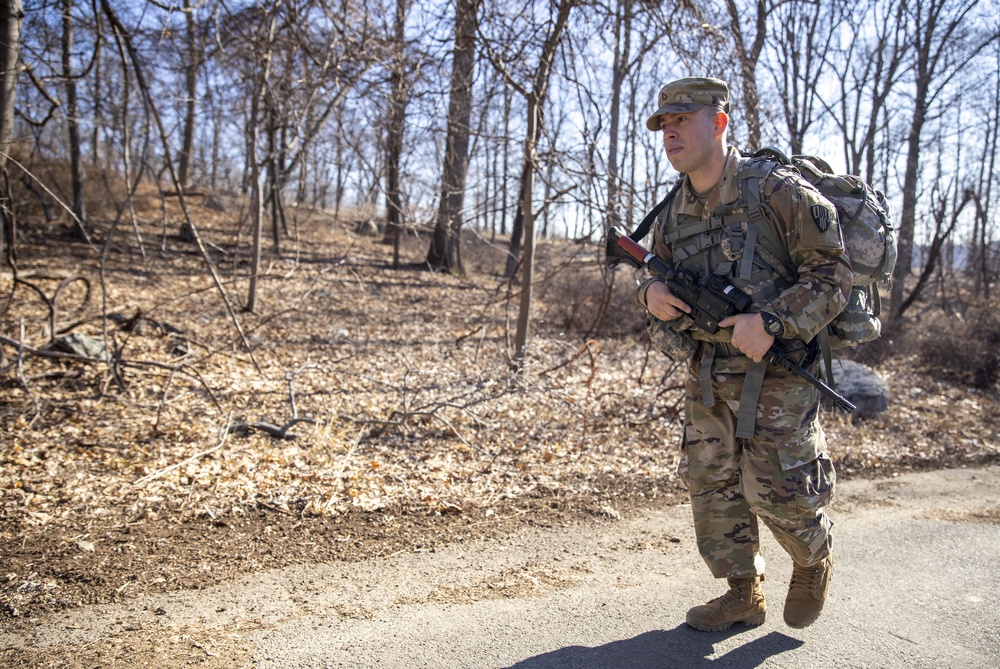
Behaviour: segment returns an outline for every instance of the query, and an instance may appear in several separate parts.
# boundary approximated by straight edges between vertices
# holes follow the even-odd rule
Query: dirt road
[[[1000,466],[905,475],[885,480],[843,482],[834,509],[837,565],[826,612],[814,627],[796,631],[785,626],[780,612],[790,569],[787,559],[768,534],[763,547],[769,562],[765,591],[769,599],[768,621],[759,628],[718,633],[698,633],[682,624],[686,609],[721,592],[696,553],[687,506],[649,509],[632,516],[552,528],[532,528],[499,540],[465,542],[433,552],[403,554],[356,563],[317,564],[264,573],[209,589],[138,598],[126,604],[86,607],[0,631],[0,647],[8,666],[291,667],[516,667],[520,669],[698,667],[823,667],[1000,668]]]

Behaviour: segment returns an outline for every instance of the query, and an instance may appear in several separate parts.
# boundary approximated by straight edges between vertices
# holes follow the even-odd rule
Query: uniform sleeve
[[[784,236],[791,260],[798,270],[798,281],[785,290],[766,307],[780,318],[785,328],[786,337],[797,337],[809,342],[847,305],[852,283],[852,271],[844,246],[836,210],[813,186],[791,171],[781,170],[776,173],[772,191],[767,199],[775,215],[773,218],[779,234]]]

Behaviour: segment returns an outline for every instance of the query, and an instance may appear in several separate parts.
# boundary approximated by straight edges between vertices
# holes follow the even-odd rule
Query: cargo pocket
[[[832,496],[834,477],[833,464],[827,453],[825,437],[821,428],[811,426],[785,439],[774,442],[763,440],[751,440],[744,452],[746,470],[743,478],[744,494],[761,515],[781,521],[794,523],[814,514],[816,510],[829,503]]]
[[[826,453],[822,453],[814,460],[788,472],[789,476],[786,480],[786,485],[791,484],[794,477],[797,491],[793,505],[800,514],[815,512],[826,506],[832,501],[836,478],[833,462]]]

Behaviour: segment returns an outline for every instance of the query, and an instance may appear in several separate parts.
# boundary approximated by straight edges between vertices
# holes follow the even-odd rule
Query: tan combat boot
[[[703,605],[695,606],[688,611],[686,621],[689,626],[702,631],[721,631],[740,621],[747,627],[761,625],[765,620],[766,604],[760,585],[762,578],[754,577],[752,578],[728,578],[730,590],[721,596],[714,599]]]
[[[819,563],[810,567],[794,566],[789,588],[784,608],[784,619],[787,625],[794,628],[804,628],[812,624],[819,617],[824,605],[833,568],[833,558],[831,553]]]

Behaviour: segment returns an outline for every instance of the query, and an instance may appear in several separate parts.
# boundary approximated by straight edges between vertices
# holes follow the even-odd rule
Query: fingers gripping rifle
[[[702,281],[693,273],[685,270],[672,268],[634,241],[618,226],[609,231],[606,252],[608,264],[612,266],[624,261],[637,268],[645,267],[655,274],[663,278],[668,288],[691,308],[689,315],[693,320],[695,326],[711,334],[717,333],[720,328],[719,322],[728,317],[747,311],[751,305],[751,298],[721,276],[711,275]],[[853,413],[857,407],[802,366],[807,355],[797,360],[781,340],[776,339],[765,356],[769,363],[779,366],[807,381],[836,406],[848,413]]]

